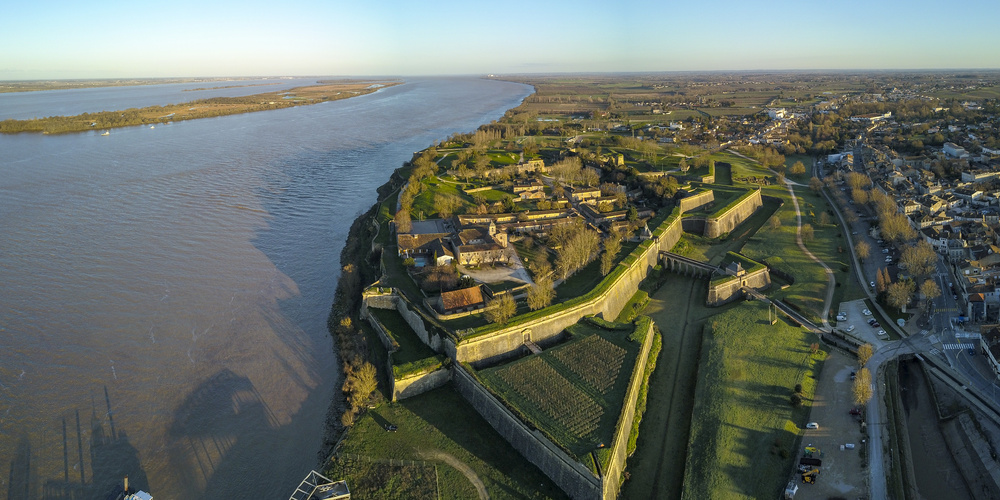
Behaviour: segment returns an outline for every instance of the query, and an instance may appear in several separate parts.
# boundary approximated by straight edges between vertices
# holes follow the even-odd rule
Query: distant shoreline
[[[372,93],[380,89],[400,84],[402,81],[366,81],[351,80],[338,82],[321,82],[321,84],[239,97],[220,97],[196,100],[183,103],[80,114],[73,116],[56,116],[26,120],[9,119],[0,121],[0,134],[32,133],[57,134],[93,131],[105,131],[115,128],[149,125],[286,108],[349,98]]]
[[[134,78],[112,79],[74,79],[18,80],[0,81],[0,93],[34,92],[39,91],[110,87],[137,86],[192,83],[230,82],[261,80],[261,77],[213,77],[211,78]]]

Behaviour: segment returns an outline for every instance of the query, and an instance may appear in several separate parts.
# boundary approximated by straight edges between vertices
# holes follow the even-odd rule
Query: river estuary
[[[28,134],[0,137],[0,497],[15,499],[104,498],[123,475],[159,499],[242,498],[287,498],[302,477],[316,465],[328,406],[339,385],[339,370],[326,322],[339,270],[339,254],[353,219],[376,200],[375,190],[410,155],[456,132],[468,132],[500,116],[532,92],[529,86],[472,78],[425,78],[350,99],[274,111],[140,127],[55,136]],[[112,96],[124,91],[143,106],[201,98],[164,85],[119,89],[57,91],[0,95],[0,119],[117,108]],[[255,93],[275,90],[271,86],[251,88]]]

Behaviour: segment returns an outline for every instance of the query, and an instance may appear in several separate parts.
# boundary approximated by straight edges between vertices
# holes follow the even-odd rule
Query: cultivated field
[[[588,454],[611,444],[618,419],[636,357],[641,346],[638,339],[632,339],[633,325],[621,325],[621,329],[606,329],[582,322],[567,330],[573,336],[569,341],[536,355],[532,355],[509,363],[480,371],[479,376],[487,386],[532,425],[551,437],[553,441],[589,465]]]

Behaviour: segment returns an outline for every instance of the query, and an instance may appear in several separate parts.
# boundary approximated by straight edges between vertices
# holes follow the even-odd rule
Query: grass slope
[[[340,452],[375,460],[401,460],[428,461],[437,467],[440,498],[477,498],[476,490],[470,481],[456,469],[441,462],[426,459],[427,453],[442,452],[452,456],[472,469],[483,483],[491,499],[519,499],[566,498],[564,493],[498,435],[452,387],[449,385],[397,403],[384,404],[368,412],[358,420],[341,446]],[[416,490],[390,489],[393,476],[381,476],[375,481],[366,476],[367,467],[356,466],[357,460],[336,460],[327,465],[327,477],[348,480],[354,498],[390,498],[408,499]],[[397,432],[386,432],[382,426],[387,423],[398,426]],[[358,490],[360,485],[368,485],[366,491]],[[416,475],[422,471],[409,471]]]
[[[801,428],[808,418],[815,382],[822,364],[823,354],[811,355],[810,344],[816,341],[814,335],[781,321],[774,325],[767,323],[767,306],[760,302],[745,302],[712,318],[706,326],[694,406],[682,498],[777,498],[789,475]],[[803,384],[803,402],[801,407],[793,408],[788,401],[796,384]]]

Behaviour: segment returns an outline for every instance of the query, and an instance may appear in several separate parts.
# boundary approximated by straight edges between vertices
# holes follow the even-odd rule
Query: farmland
[[[607,329],[582,322],[569,329],[571,340],[537,355],[533,355],[502,365],[481,370],[479,375],[489,389],[499,396],[529,423],[553,439],[560,446],[587,463],[586,455],[612,442],[615,428],[634,363],[641,343],[630,338],[633,325],[619,325],[627,328]]]

